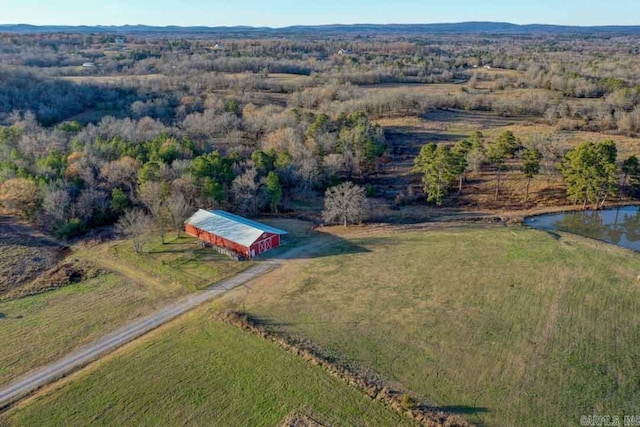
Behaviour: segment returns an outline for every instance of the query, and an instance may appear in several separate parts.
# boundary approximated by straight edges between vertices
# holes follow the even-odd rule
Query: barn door
[[[270,236],[270,237],[259,242],[258,243],[258,254],[263,253],[273,248],[273,236]]]

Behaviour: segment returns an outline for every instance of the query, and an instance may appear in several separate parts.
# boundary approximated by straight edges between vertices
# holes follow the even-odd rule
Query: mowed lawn
[[[290,412],[299,411],[307,414],[326,425],[343,426],[400,426],[412,424],[378,401],[372,401],[359,391],[315,366],[269,342],[235,327],[224,324],[213,317],[214,310],[208,305],[199,308],[71,377],[56,388],[25,403],[0,416],[0,425],[46,426],[51,425],[152,425],[275,426]]]
[[[346,239],[326,254],[309,261],[297,261],[253,283],[250,290],[238,289],[225,296],[221,304],[243,308],[279,330],[304,336],[343,357],[372,367],[435,403],[486,425],[577,425],[581,415],[597,414],[626,415],[640,414],[640,286],[640,254],[576,236],[564,235],[558,238],[544,232],[518,227],[473,228],[398,233]]]
[[[134,255],[130,242],[123,241],[76,249],[71,257],[84,260],[110,273],[86,281],[36,295],[0,303],[0,385],[5,384],[31,370],[58,359],[78,347],[102,336],[140,317],[148,314],[191,292],[196,291],[228,277],[250,266],[250,262],[237,262],[208,249],[198,249],[194,239],[183,237],[179,239],[170,239],[170,244],[162,245],[158,242],[152,242],[148,248],[150,253]]]

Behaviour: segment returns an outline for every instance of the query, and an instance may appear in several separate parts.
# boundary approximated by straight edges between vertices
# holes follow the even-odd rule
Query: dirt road
[[[240,273],[235,276],[220,282],[201,292],[181,299],[170,305],[150,315],[135,321],[124,327],[81,348],[58,361],[45,366],[22,377],[6,385],[0,387],[0,409],[5,408],[13,402],[45,385],[54,381],[87,364],[181,315],[201,304],[270,271],[280,265],[277,260],[263,262]]]
[[[336,241],[332,236],[319,236],[304,244],[290,249],[275,258],[261,261],[256,265],[230,278],[217,283],[203,291],[182,298],[160,310],[152,314],[137,320],[71,353],[65,357],[31,372],[5,385],[0,385],[0,411],[19,399],[48,384],[80,368],[185,313],[205,302],[211,300],[232,289],[242,285],[283,265],[288,260],[304,259]]]

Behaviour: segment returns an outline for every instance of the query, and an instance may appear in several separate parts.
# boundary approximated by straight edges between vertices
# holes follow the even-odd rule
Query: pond
[[[593,210],[543,215],[527,218],[524,224],[537,229],[568,232],[603,241],[634,250],[640,251],[640,206],[627,206],[602,210]]]

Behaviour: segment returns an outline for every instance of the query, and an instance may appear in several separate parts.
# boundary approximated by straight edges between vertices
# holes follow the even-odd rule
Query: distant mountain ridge
[[[162,26],[132,25],[110,26],[103,25],[87,26],[45,25],[41,26],[26,24],[0,24],[0,32],[19,33],[27,34],[32,33],[53,33],[57,32],[78,33],[116,33],[120,34],[143,33],[151,34],[174,33],[247,34],[282,35],[300,33],[352,34],[361,33],[377,34],[464,33],[523,34],[547,33],[552,34],[635,34],[640,33],[640,26],[574,26],[539,24],[533,24],[523,25],[499,22],[463,22],[457,23],[409,24],[344,24],[322,25],[300,25],[276,28],[268,27],[236,26],[220,26],[216,27],[202,26]]]

